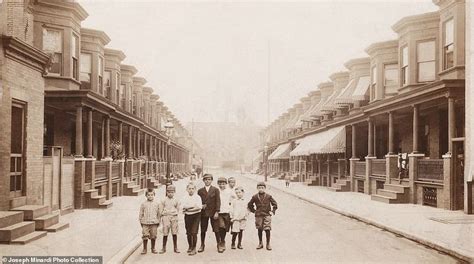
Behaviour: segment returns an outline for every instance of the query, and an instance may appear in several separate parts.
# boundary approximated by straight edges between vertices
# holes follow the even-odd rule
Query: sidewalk
[[[307,186],[300,183],[291,183],[287,189],[283,180],[268,178],[267,185],[327,209],[341,214],[373,225],[449,254],[474,264],[474,216],[465,214],[461,211],[449,211],[425,206],[410,204],[389,204],[373,201],[369,195],[353,192],[331,192],[327,187],[315,186]],[[243,176],[256,181],[264,181],[264,176],[253,174],[246,174]]]
[[[138,219],[139,206],[145,199],[144,195],[138,196],[124,196],[112,198],[113,206],[107,209],[87,209],[77,210],[70,214],[61,216],[61,221],[70,223],[70,227],[57,233],[48,233],[46,237],[40,239],[24,245],[0,245],[1,256],[83,256],[103,256],[104,264],[112,259],[114,255],[118,254],[129,246],[135,244],[134,241],[140,240],[141,234],[141,229]],[[164,197],[164,189],[161,185],[156,191],[156,198]],[[182,180],[176,183],[176,185],[183,185]]]

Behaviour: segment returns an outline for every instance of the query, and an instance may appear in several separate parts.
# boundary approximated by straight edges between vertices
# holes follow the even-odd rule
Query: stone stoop
[[[410,187],[396,184],[384,184],[384,189],[381,189],[377,190],[376,194],[372,194],[371,196],[371,200],[387,203],[391,204],[408,203],[409,199],[408,195],[409,189],[409,188]]]
[[[346,179],[337,179],[336,183],[334,183],[332,187],[329,188],[329,190],[337,192],[350,192],[351,190],[351,181]]]
[[[315,177],[311,177],[307,179],[306,179],[304,183],[303,184],[307,186],[316,186],[317,184],[317,179]]]
[[[45,231],[35,231],[35,221],[24,221],[24,216],[23,212],[19,211],[0,211],[0,244],[25,244],[40,238],[46,236],[47,232]]]
[[[151,188],[155,189],[159,187],[160,183],[154,178],[148,178],[147,181],[147,188]]]
[[[63,223],[59,221],[60,216],[58,212],[52,213],[49,206],[37,205],[25,205],[11,209],[11,211],[19,211],[23,212],[25,222],[26,221],[33,221],[35,224],[35,231],[41,231],[56,232],[65,229],[69,227],[69,223]]]
[[[279,173],[277,176],[278,179],[283,180],[285,179],[286,173],[282,172],[283,173]]]
[[[143,195],[145,191],[145,189],[140,189],[140,186],[135,183],[136,182],[130,181],[132,182],[124,182],[123,184],[125,185],[123,191],[123,195],[126,196],[136,196]]]
[[[91,190],[84,191],[86,203],[85,201],[85,207],[88,208],[106,209],[112,206],[113,202],[110,200],[106,200],[106,196],[104,195],[100,195],[98,194],[98,190],[94,189],[89,189]]]
[[[298,174],[292,174],[294,175],[290,175],[290,182],[298,182]]]

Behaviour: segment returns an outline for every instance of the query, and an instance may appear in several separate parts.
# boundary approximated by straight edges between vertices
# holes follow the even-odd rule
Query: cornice
[[[78,19],[78,20],[82,21],[86,19],[89,15],[87,12],[81,5],[74,1],[64,1],[42,0],[35,0],[35,5],[45,6],[46,7],[54,9],[60,9],[68,11],[75,15]]]
[[[396,33],[400,33],[404,28],[422,23],[433,22],[439,21],[440,17],[439,11],[434,11],[436,12],[431,12],[417,15],[409,16],[405,17],[401,19],[392,26],[392,28]]]
[[[383,50],[386,49],[391,49],[398,48],[399,43],[398,39],[394,40],[391,40],[379,42],[374,43],[368,46],[365,50],[365,52],[371,56],[377,51]]]
[[[344,64],[345,67],[350,70],[354,67],[357,66],[365,66],[370,67],[370,57],[364,57],[362,58],[355,58],[348,61]]]
[[[120,61],[123,61],[126,57],[126,55],[120,50],[113,49],[107,48],[105,48],[104,51],[104,56],[106,57],[117,58],[119,62]]]
[[[103,46],[107,45],[111,40],[109,36],[103,31],[94,29],[86,28],[81,28],[81,36],[87,37],[88,36],[92,37],[93,38],[98,38],[101,42]]]
[[[1,40],[2,38],[3,47],[5,51],[5,55],[6,57],[21,63],[29,67],[38,71],[38,72],[45,73],[45,69],[50,60],[49,56],[41,50],[34,47],[16,38],[8,36],[0,35]]]

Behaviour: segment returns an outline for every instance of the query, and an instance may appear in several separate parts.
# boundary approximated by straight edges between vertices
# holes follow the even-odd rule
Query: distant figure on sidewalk
[[[151,241],[151,252],[156,255],[155,243],[157,235],[157,229],[159,225],[160,221],[160,212],[159,203],[154,201],[155,194],[153,189],[147,189],[145,195],[147,200],[141,204],[139,212],[139,221],[142,227],[143,250],[141,254],[147,254],[147,243],[149,238]]]
[[[270,243],[271,219],[271,211],[274,216],[277,209],[277,203],[272,196],[266,193],[266,184],[263,182],[258,182],[257,187],[258,193],[254,195],[251,199],[248,204],[248,208],[251,212],[255,214],[255,221],[256,227],[258,231],[259,243],[257,249],[262,249],[263,245],[262,241],[263,231],[265,231],[266,235],[266,250],[272,250]]]
[[[210,174],[204,174],[203,177],[204,184],[205,186],[198,190],[198,194],[201,198],[202,202],[201,223],[200,225],[201,229],[200,233],[201,241],[201,245],[198,252],[203,252],[205,249],[205,241],[206,233],[208,228],[209,220],[211,223],[211,225],[216,238],[217,244],[219,244],[219,231],[217,222],[220,208],[221,205],[219,189],[211,185],[214,177]]]
[[[162,223],[163,231],[163,237],[162,250],[158,253],[162,254],[166,252],[166,248],[167,240],[170,230],[172,234],[173,239],[174,251],[176,253],[180,253],[177,247],[178,222],[179,202],[174,197],[176,189],[175,185],[167,185],[166,188],[166,196],[160,203],[160,207]]]
[[[196,189],[195,184],[191,182],[187,184],[187,188],[188,195],[185,195],[182,201],[182,205],[184,216],[187,239],[189,247],[187,251],[188,255],[195,255],[196,253],[197,236],[200,222],[201,218],[202,202],[201,197],[196,194]]]
[[[236,198],[232,202],[230,214],[232,225],[231,229],[232,237],[232,242],[231,249],[236,249],[235,244],[236,238],[238,235],[238,240],[237,249],[243,249],[242,244],[243,231],[244,231],[246,227],[246,223],[249,212],[247,206],[247,204],[243,197],[244,195],[244,189],[241,187],[235,187]]]
[[[286,174],[285,177],[285,183],[286,187],[289,187],[290,185],[290,178],[289,174]]]

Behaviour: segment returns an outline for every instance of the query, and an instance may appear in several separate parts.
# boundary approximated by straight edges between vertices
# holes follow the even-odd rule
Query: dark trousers
[[[188,235],[197,234],[199,229],[199,225],[201,221],[201,214],[199,211],[198,213],[192,214],[185,214],[185,224],[186,234]]]
[[[204,244],[205,240],[205,238],[208,227],[209,222],[211,222],[211,226],[213,231],[214,232],[216,237],[216,241],[219,242],[219,234],[218,236],[219,229],[218,224],[218,220],[214,220],[212,216],[210,217],[205,214],[206,213],[201,213],[201,224],[200,222],[201,229],[200,234],[201,240],[201,244]]]

